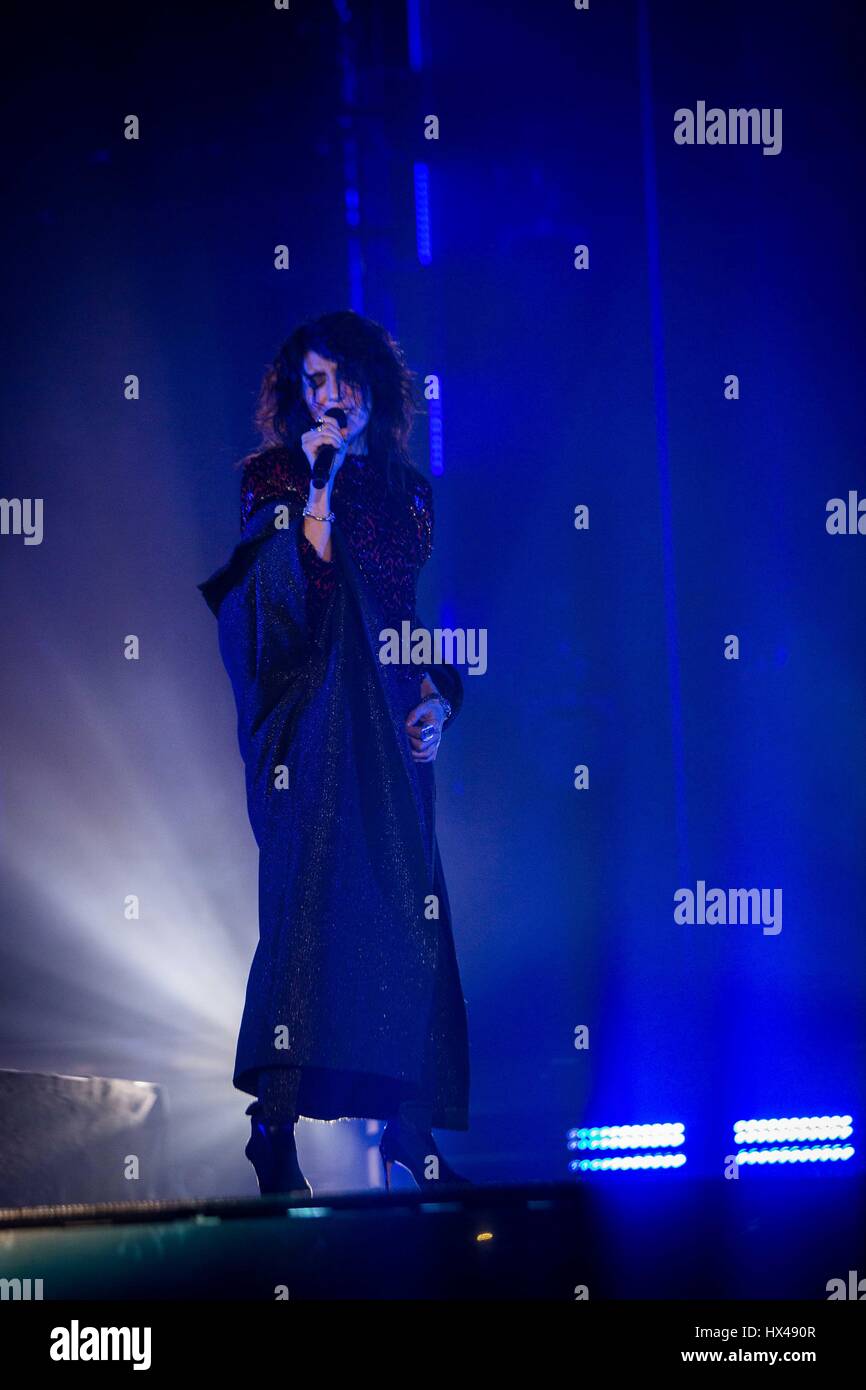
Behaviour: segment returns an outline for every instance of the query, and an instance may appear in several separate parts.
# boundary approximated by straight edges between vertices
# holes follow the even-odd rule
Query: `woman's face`
[[[303,368],[304,397],[312,418],[316,420],[332,407],[339,406],[347,413],[347,425],[345,436],[348,444],[358,440],[365,430],[370,418],[370,402],[361,391],[340,380],[337,363],[310,350],[304,357]]]

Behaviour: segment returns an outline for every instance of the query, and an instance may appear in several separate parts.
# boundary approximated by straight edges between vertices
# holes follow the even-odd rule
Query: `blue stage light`
[[[662,1123],[583,1127],[570,1130],[567,1136],[568,1148],[597,1150],[677,1147],[685,1143],[685,1126],[681,1123]]]
[[[618,1150],[679,1148],[685,1141],[685,1125],[679,1122],[607,1125],[575,1128],[567,1132],[567,1143],[569,1150],[609,1151]],[[680,1168],[687,1162],[685,1153],[646,1152],[642,1153],[619,1152],[590,1158],[573,1158],[568,1166],[572,1172],[628,1172]]]
[[[432,399],[428,402],[429,444],[430,471],[432,476],[440,476],[444,470],[441,405],[441,399]]]
[[[798,1146],[783,1146],[775,1148],[749,1149],[739,1151],[736,1155],[736,1162],[741,1165],[773,1165],[783,1163],[810,1162],[843,1162],[849,1160],[855,1151],[852,1145],[815,1145],[806,1147]]]
[[[409,61],[410,69],[415,72],[421,71],[424,65],[423,44],[423,31],[421,13],[421,0],[407,0],[407,18]]]
[[[854,1124],[851,1115],[833,1115],[740,1120],[734,1123],[735,1142],[743,1144],[776,1143],[786,1140],[810,1141],[815,1140],[838,1140],[850,1138]]]
[[[345,207],[346,221],[348,226],[355,228],[360,225],[360,198],[359,189],[352,187],[346,187],[344,195],[345,199]]]
[[[416,237],[418,260],[423,265],[431,264],[432,258],[430,219],[429,181],[429,170],[426,164],[416,162],[414,166],[414,179],[416,222]]]
[[[628,1171],[670,1169],[681,1168],[686,1162],[686,1154],[675,1154],[656,1153],[652,1154],[628,1154],[588,1159],[573,1159],[568,1166],[573,1171],[589,1172],[610,1171]]]

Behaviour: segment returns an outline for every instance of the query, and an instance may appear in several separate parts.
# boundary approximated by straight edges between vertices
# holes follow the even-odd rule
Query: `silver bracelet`
[[[422,702],[427,701],[438,701],[443,709],[443,723],[449,719],[452,713],[452,707],[445,697],[440,692],[434,692],[422,698]]]
[[[303,516],[325,523],[333,523],[336,519],[334,513],[330,512],[325,516],[321,516],[310,510],[308,505],[304,507]]]

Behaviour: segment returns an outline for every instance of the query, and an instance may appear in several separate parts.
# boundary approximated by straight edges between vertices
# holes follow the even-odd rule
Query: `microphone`
[[[332,464],[337,451],[332,445],[323,445],[317,452],[312,472],[312,482],[315,489],[323,489],[327,484]],[[347,424],[347,414],[341,407],[333,407],[325,411],[325,415],[334,419],[340,429],[345,428]]]

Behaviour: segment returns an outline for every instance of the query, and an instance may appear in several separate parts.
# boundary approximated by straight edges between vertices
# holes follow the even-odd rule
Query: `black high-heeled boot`
[[[262,1116],[261,1104],[254,1102],[245,1112],[251,1116],[251,1136],[245,1148],[245,1155],[252,1164],[256,1173],[260,1195],[285,1194],[312,1196],[312,1189],[301,1170],[297,1155],[294,1133],[294,1120],[281,1124],[269,1124]]]
[[[449,1165],[439,1150],[430,1130],[422,1130],[399,1118],[387,1122],[379,1146],[385,1174],[386,1187],[390,1192],[392,1164],[398,1163],[410,1173],[419,1189],[425,1190],[432,1185],[472,1185],[471,1181],[458,1173]]]

